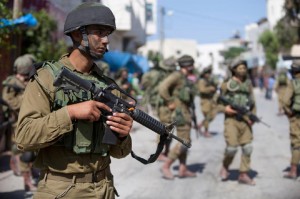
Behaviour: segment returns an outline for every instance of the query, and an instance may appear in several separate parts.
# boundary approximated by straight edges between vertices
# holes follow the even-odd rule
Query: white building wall
[[[222,43],[216,43],[214,44],[204,44],[198,45],[197,49],[198,49],[199,56],[196,61],[200,67],[200,71],[202,71],[202,70],[210,65],[214,66],[213,67],[213,74],[222,75],[220,76],[225,76],[226,70],[223,65],[224,59],[220,52],[225,50],[225,45]]]
[[[197,59],[198,57],[197,42],[196,40],[176,39],[165,39],[164,41],[164,45],[163,52],[164,58],[167,58],[172,56],[176,58],[178,58],[186,54],[192,56],[196,61]],[[158,40],[154,40],[152,41],[148,41],[146,45],[138,49],[138,52],[144,56],[147,56],[149,51],[158,52],[159,52],[160,48],[160,41]],[[196,63],[195,67],[199,67],[196,62]]]
[[[111,36],[110,43],[110,49],[114,50],[125,51],[133,53],[136,53],[137,48],[145,44],[148,33],[154,34],[156,30],[156,19],[157,17],[155,13],[156,9],[156,0],[127,0],[117,1],[103,0],[102,3],[111,8],[111,9],[115,15],[116,21],[117,31]],[[146,20],[146,3],[151,3],[153,7],[153,20],[148,23]]]
[[[285,13],[283,8],[285,0],[266,0],[267,6],[267,17],[270,24],[270,28],[273,29],[276,25],[278,21],[279,20],[283,17]]]

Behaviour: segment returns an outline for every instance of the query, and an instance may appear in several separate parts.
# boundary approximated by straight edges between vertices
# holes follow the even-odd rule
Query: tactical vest
[[[233,104],[238,105],[244,107],[250,108],[253,104],[254,102],[251,101],[250,96],[250,88],[251,84],[250,80],[247,80],[241,83],[240,83],[233,79],[230,79],[227,83],[227,91],[225,95],[225,97],[229,99]]]
[[[77,154],[81,154],[94,153],[101,154],[102,156],[106,156],[109,149],[109,145],[102,143],[102,139],[104,134],[105,124],[103,117],[100,117],[99,121],[95,122],[90,122],[82,120],[77,121],[77,120],[73,122],[74,127],[72,132],[67,133],[60,138],[58,142],[55,143],[56,146],[63,146],[71,150]],[[51,109],[52,112],[68,105],[90,100],[93,99],[92,93],[82,90],[78,92],[71,89],[56,88],[55,93],[55,97]],[[80,73],[74,72],[77,75],[84,79],[89,80],[93,82],[97,88],[102,88],[107,85],[107,81],[99,75],[97,77],[89,75],[84,75]],[[48,69],[53,76],[55,78],[59,70],[64,66],[58,62],[47,62],[42,66],[47,69]],[[36,75],[35,77],[39,83],[40,81]]]
[[[278,77],[279,86],[280,85],[286,85],[287,83],[287,75],[284,73],[280,73]]]
[[[294,89],[294,93],[292,103],[292,110],[296,112],[300,112],[300,79],[295,79],[292,81]]]

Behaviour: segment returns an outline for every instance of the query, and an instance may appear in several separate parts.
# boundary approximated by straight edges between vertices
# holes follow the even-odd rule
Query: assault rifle
[[[219,96],[218,101],[219,102],[223,103],[225,105],[230,105],[233,110],[237,111],[237,115],[242,118],[245,116],[247,117],[253,122],[261,123],[270,128],[270,127],[271,126],[264,122],[254,114],[246,108],[235,104],[231,102],[226,98],[223,96]]]
[[[105,118],[109,115],[112,115],[112,112],[117,112],[129,114],[133,119],[133,120],[139,123],[160,135],[161,139],[161,143],[163,147],[162,137],[163,138],[169,139],[173,138],[180,142],[184,145],[190,149],[191,145],[192,144],[174,135],[173,132],[175,125],[174,123],[170,125],[165,125],[163,124],[146,113],[136,108],[136,100],[119,87],[117,84],[113,83],[104,88],[97,88],[93,82],[83,79],[70,71],[67,68],[63,67],[59,72],[56,77],[53,84],[56,87],[61,88],[65,91],[69,90],[73,90],[74,92],[78,92],[82,90],[89,92],[91,92],[94,100],[104,103],[112,109],[111,113],[101,109],[101,111]],[[115,145],[118,140],[118,135],[112,131],[107,127],[103,138],[103,143]],[[113,90],[117,90],[119,91],[133,100],[134,104],[131,104],[121,98],[117,96],[112,93]],[[149,160],[154,162],[161,151],[164,148],[160,146],[161,150],[157,148],[156,154],[151,155]],[[141,159],[137,159],[145,164],[150,162],[143,162]],[[136,156],[133,153],[132,156]]]
[[[198,139],[199,135],[200,133],[200,135],[202,134],[200,129],[197,123],[196,109],[194,101],[194,98],[192,98],[190,104],[191,115],[192,121],[194,125],[194,127],[196,131],[196,136]]]

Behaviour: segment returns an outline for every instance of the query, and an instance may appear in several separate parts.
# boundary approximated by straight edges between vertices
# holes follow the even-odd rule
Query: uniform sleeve
[[[288,84],[282,99],[282,103],[284,111],[289,114],[292,114],[291,103],[292,105],[292,100],[291,100],[293,96],[294,91],[293,86],[291,82],[291,80],[289,84]]]
[[[128,135],[125,140],[121,141],[116,145],[112,145],[110,149],[110,155],[115,158],[119,159],[125,157],[131,152],[132,148],[132,141],[130,135]]]
[[[207,94],[211,93],[211,87],[213,86],[206,86],[206,84],[205,80],[201,79],[202,80],[199,80],[198,86],[199,92],[203,94]]]
[[[35,79],[30,81],[26,87],[19,115],[17,129],[15,137],[16,141],[20,150],[34,150],[46,147],[52,144],[62,135],[73,130],[73,126],[69,115],[66,106],[58,110],[51,112],[50,108],[54,95],[53,79],[52,76],[48,70],[43,68],[38,72],[38,78],[39,82]]]
[[[174,102],[174,98],[171,95],[169,91],[172,90],[169,88],[175,87],[175,86],[180,79],[181,78],[179,73],[174,73],[170,75],[164,80],[163,80],[159,86],[159,95],[165,100],[167,104]]]

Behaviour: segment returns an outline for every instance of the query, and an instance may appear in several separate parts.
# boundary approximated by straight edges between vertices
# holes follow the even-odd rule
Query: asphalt
[[[257,114],[265,122],[272,126],[269,128],[261,124],[255,124],[253,128],[254,142],[250,175],[256,182],[256,186],[240,185],[237,180],[241,151],[238,152],[230,168],[230,173],[229,180],[224,182],[220,180],[219,176],[225,145],[223,134],[224,118],[222,114],[218,114],[214,121],[211,124],[211,130],[213,134],[212,138],[197,137],[193,129],[191,133],[192,137],[192,146],[189,152],[187,163],[189,169],[197,173],[197,178],[188,178],[182,179],[177,177],[173,180],[164,180],[160,171],[163,162],[155,162],[148,165],[144,165],[129,156],[123,159],[113,159],[111,167],[114,175],[115,187],[120,195],[119,199],[242,199],[300,199],[300,178],[296,180],[291,180],[283,178],[283,173],[289,170],[290,155],[289,125],[286,116],[277,116],[278,108],[276,94],[273,92],[273,100],[265,100],[264,93],[255,88],[255,95],[257,103]],[[0,198],[3,199],[7,198],[14,199],[24,198],[23,182],[21,177],[14,176],[7,166],[7,157],[1,157],[0,190]],[[132,134],[133,144],[133,151],[142,157],[147,158],[155,151],[156,147],[157,134],[135,122]],[[199,98],[195,98],[198,120],[199,122],[202,118],[199,108]],[[172,172],[176,175],[178,172],[178,161],[172,165]]]

